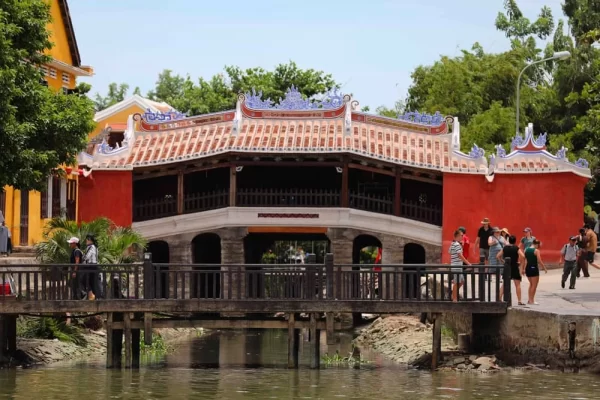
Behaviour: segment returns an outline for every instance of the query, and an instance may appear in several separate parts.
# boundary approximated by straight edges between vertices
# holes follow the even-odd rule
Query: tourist
[[[492,234],[490,225],[490,221],[488,218],[484,218],[481,223],[483,225],[479,228],[475,244],[475,248],[478,249],[479,255],[479,260],[481,265],[487,264],[489,257],[489,250],[488,239]]]
[[[464,283],[463,265],[471,265],[469,261],[464,257],[462,245],[463,234],[461,230],[456,230],[454,233],[454,239],[449,248],[451,268],[453,282],[452,291],[452,301],[457,303],[459,289]]]
[[[595,264],[595,255],[597,248],[598,239],[596,234],[591,227],[591,226],[586,224],[584,228],[585,230],[585,236],[587,240],[586,257],[587,263],[597,269],[600,269],[600,266]]]
[[[577,236],[573,236],[569,238],[569,243],[564,245],[564,246],[561,250],[561,257],[558,265],[563,265],[563,273],[561,281],[561,286],[564,290],[566,281],[570,276],[570,282],[569,289],[575,289],[575,286],[577,274],[577,260],[579,253],[579,248],[577,245]]]
[[[524,251],[528,248],[532,246],[533,242],[536,238],[532,235],[532,229],[528,227],[524,229],[525,237],[521,238],[520,245],[521,250]]]
[[[83,252],[80,250],[79,239],[75,237],[71,237],[68,241],[69,246],[71,249],[70,263],[74,265],[71,272],[71,283],[72,295],[74,300],[79,300],[83,298],[84,294],[82,288],[81,276],[81,272],[78,272],[79,268],[79,264],[82,264],[83,260]]]
[[[527,263],[526,262],[525,274],[527,277],[530,284],[528,294],[528,305],[538,305],[539,303],[535,302],[535,296],[540,276],[539,266],[541,266],[547,274],[547,270],[545,265],[541,258],[539,247],[540,247],[540,240],[534,239],[531,246],[525,249],[524,253]],[[522,267],[521,273],[523,273],[523,269]]]
[[[511,281],[514,282],[518,304],[519,305],[526,305],[522,302],[521,295],[521,286],[522,276],[520,272],[520,265],[524,265],[525,256],[521,249],[516,245],[517,239],[513,234],[508,237],[508,243],[498,254],[497,259],[503,264],[505,258],[510,258],[511,274]],[[500,298],[502,299],[504,294],[504,281],[500,289]]]
[[[501,242],[503,246],[505,246],[509,244],[509,240],[510,234],[508,229],[507,228],[503,228],[500,233]]]
[[[498,261],[498,255],[502,250],[504,246],[504,240],[501,236],[501,232],[498,227],[494,227],[491,231],[493,235],[488,238],[489,254],[489,265],[497,268],[495,270],[491,270],[490,273],[496,273],[497,269],[505,263]]]
[[[5,221],[2,221],[0,227],[0,253],[1,255],[5,255],[5,257],[8,257],[8,249],[9,231],[5,224]]]
[[[94,300],[98,297],[100,297],[100,284],[98,261],[98,252],[94,236],[90,235],[86,235],[86,242],[87,248],[84,257],[85,269],[83,280],[88,300]]]
[[[463,251],[463,255],[467,260],[469,259],[470,245],[470,240],[468,236],[466,234],[466,228],[462,226],[457,229],[459,230],[463,233],[463,237],[461,245],[462,245]]]
[[[579,231],[579,235],[577,235],[577,245],[580,250],[579,255],[577,259],[577,278],[581,278],[581,272],[583,272],[583,278],[589,278],[590,276],[587,263],[587,250],[586,252],[587,244],[587,238],[585,234],[585,229],[581,228]]]

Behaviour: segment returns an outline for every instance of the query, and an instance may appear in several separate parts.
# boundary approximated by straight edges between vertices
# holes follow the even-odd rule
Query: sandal
[[[518,305],[520,306],[524,306],[527,304],[520,302],[518,302]]]

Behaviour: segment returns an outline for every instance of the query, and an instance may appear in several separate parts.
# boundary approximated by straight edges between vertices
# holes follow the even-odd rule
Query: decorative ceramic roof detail
[[[186,118],[187,115],[176,110],[172,109],[167,112],[163,112],[159,110],[154,113],[149,107],[143,115],[144,120],[147,122],[154,122],[158,123],[167,121],[171,121],[178,120]]]
[[[398,119],[415,123],[427,125],[437,126],[441,125],[444,121],[444,117],[438,112],[432,115],[424,113],[422,114],[418,112],[410,112],[403,114],[398,114]]]
[[[282,100],[281,97],[276,105],[271,99],[262,100],[262,90],[257,93],[255,89],[250,92],[245,92],[245,104],[248,108],[256,110],[295,110],[336,109],[341,108],[344,104],[344,96],[336,89],[327,93],[323,100],[317,100],[305,99],[294,85],[286,91],[285,96]]]

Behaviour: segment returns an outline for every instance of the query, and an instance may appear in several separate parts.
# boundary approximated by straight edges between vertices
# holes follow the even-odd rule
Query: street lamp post
[[[520,81],[522,76],[526,69],[533,65],[539,64],[547,61],[556,59],[559,60],[563,60],[568,59],[572,54],[568,51],[559,51],[561,52],[556,52],[550,57],[530,63],[523,68],[520,73],[518,77],[517,85],[516,90],[516,134],[519,135],[519,127],[520,105]]]

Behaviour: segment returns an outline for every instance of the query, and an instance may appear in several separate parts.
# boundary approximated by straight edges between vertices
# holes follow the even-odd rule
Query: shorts
[[[459,268],[453,268],[451,269],[452,275],[452,279],[454,283],[463,283],[465,280],[465,275],[462,268],[458,269]]]
[[[511,279],[520,281],[522,280],[522,276],[521,276],[519,267],[518,265],[516,266],[512,265],[514,266],[511,266]]]
[[[594,263],[595,259],[595,253],[591,251],[587,251],[585,255],[585,260],[590,263]]]
[[[489,248],[487,249],[480,248],[479,251],[479,253],[480,261],[484,261],[489,259]]]
[[[527,266],[525,270],[525,275],[528,277],[539,277],[540,273],[539,268],[536,266]]]

